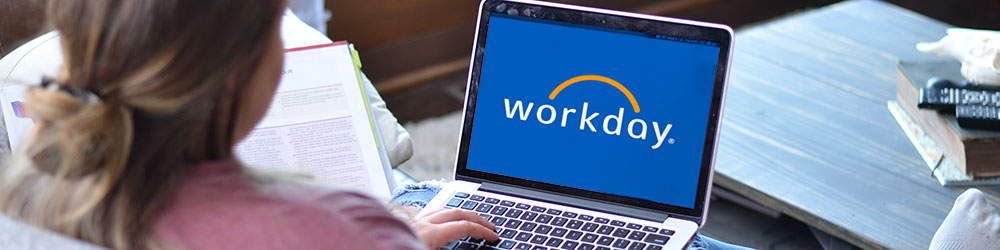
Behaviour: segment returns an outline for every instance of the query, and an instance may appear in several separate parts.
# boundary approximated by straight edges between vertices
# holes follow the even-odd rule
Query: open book
[[[356,190],[382,198],[388,198],[394,186],[394,180],[384,147],[377,140],[378,136],[363,91],[360,79],[360,64],[355,50],[346,41],[287,50],[282,78],[268,112],[250,135],[237,145],[236,154],[245,163],[252,167],[267,169],[286,170],[310,173],[318,181]]]

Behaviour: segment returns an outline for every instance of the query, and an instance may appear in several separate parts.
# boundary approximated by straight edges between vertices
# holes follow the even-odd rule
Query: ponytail
[[[45,173],[54,177],[54,185],[66,185],[62,182],[78,182],[83,181],[93,183],[87,197],[76,197],[87,201],[59,214],[50,223],[60,224],[67,223],[73,224],[82,216],[93,210],[100,200],[108,194],[122,176],[127,162],[132,140],[132,124],[130,112],[126,107],[108,101],[89,91],[61,85],[44,80],[40,87],[30,88],[26,94],[27,112],[34,122],[37,128],[32,136],[35,140],[23,151],[23,156],[31,161],[30,165]]]

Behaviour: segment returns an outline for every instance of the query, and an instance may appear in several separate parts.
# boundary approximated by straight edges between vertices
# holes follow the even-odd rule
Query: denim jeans
[[[440,190],[439,187],[425,183],[418,183],[414,184],[408,184],[394,191],[393,196],[393,202],[403,205],[410,206],[414,206],[422,209]],[[697,233],[688,247],[687,250],[740,250],[751,249],[744,247],[725,243],[699,233]]]

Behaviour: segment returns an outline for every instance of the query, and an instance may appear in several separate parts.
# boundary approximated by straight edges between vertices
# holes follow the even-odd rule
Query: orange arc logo
[[[554,100],[557,95],[564,89],[569,86],[575,83],[583,81],[590,81],[590,80],[602,82],[609,84],[615,87],[623,93],[627,97],[631,104],[635,113],[639,113],[640,109],[634,97],[628,89],[618,82],[612,79],[603,76],[595,75],[582,75],[569,79],[562,83],[551,92],[549,96],[549,100]]]

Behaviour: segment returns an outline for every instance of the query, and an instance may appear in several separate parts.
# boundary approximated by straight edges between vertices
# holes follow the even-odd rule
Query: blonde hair
[[[152,227],[159,211],[168,203],[175,182],[188,166],[207,161],[232,159],[233,133],[238,97],[263,56],[280,19],[285,2],[281,0],[52,0],[48,16],[60,34],[64,52],[63,72],[57,82],[28,90],[25,100],[27,111],[36,124],[27,141],[0,170],[0,212],[19,220],[100,245],[118,249],[159,248],[164,247],[153,234]]]

